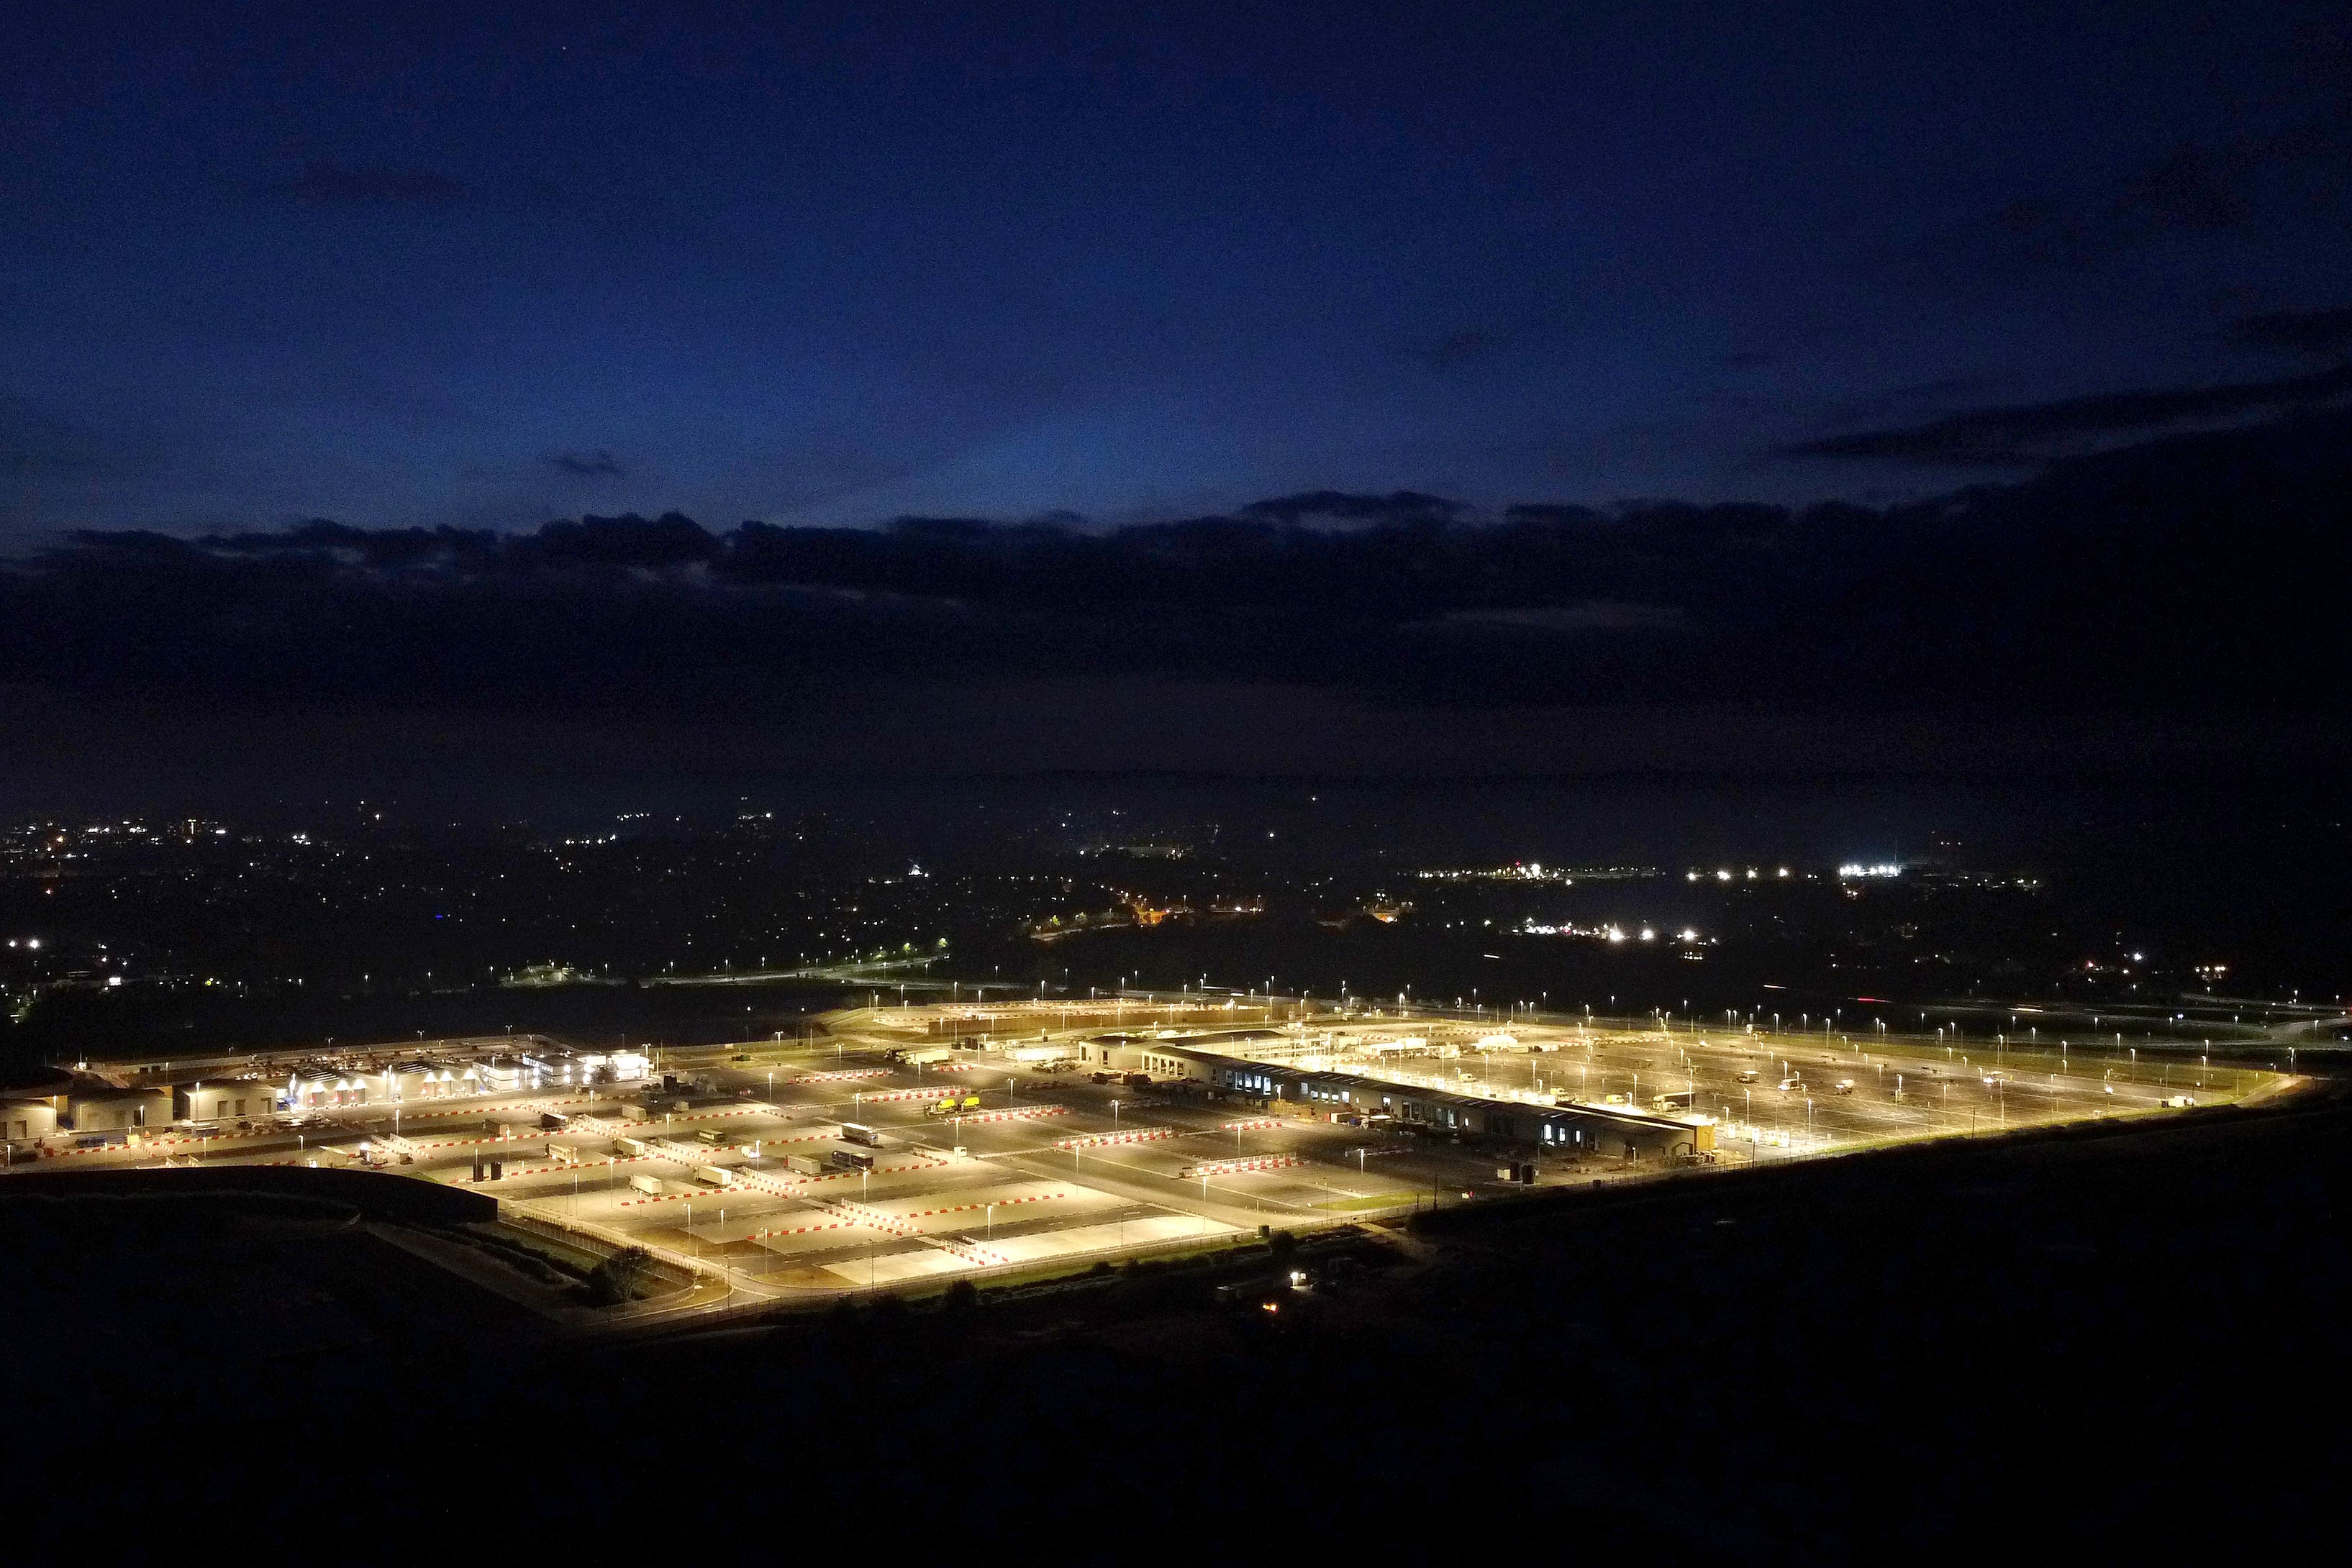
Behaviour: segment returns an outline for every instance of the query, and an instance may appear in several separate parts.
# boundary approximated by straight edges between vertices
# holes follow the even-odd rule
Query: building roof
[[[1160,1050],[1227,1065],[1240,1065],[1288,1082],[1357,1088],[1391,1097],[1474,1108],[1485,1113],[1501,1113],[1603,1122],[1649,1132],[1685,1132],[1696,1124],[1691,1120],[1632,1108],[1565,1100],[1550,1104],[1494,1097],[1463,1090],[1401,1082],[1342,1070],[1308,1070],[1287,1064],[1265,1062],[1202,1046],[1208,1041],[1248,1038],[1283,1038],[1270,1031],[1250,1030],[1145,1042]]]

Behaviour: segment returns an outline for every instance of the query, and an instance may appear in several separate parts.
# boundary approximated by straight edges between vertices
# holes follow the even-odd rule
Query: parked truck
[[[813,1177],[822,1175],[826,1168],[824,1163],[813,1156],[792,1154],[782,1155],[782,1163],[786,1170],[795,1176]]]
[[[631,1188],[642,1194],[652,1197],[660,1197],[664,1193],[660,1178],[648,1175],[632,1176],[629,1184]]]
[[[729,1168],[712,1166],[697,1166],[693,1173],[696,1180],[709,1186],[726,1187],[733,1186],[736,1180],[736,1173]]]
[[[884,1143],[884,1134],[871,1126],[852,1123],[841,1124],[840,1135],[845,1141],[871,1147],[881,1147]]]
[[[858,1150],[851,1149],[836,1149],[830,1152],[828,1158],[833,1166],[847,1170],[870,1171],[874,1168],[875,1161],[873,1155]]]

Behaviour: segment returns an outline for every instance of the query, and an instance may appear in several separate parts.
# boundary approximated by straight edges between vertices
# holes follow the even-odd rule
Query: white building
[[[173,1086],[173,1120],[185,1122],[219,1122],[268,1116],[278,1109],[278,1094],[273,1082],[254,1079],[222,1079],[198,1081]]]

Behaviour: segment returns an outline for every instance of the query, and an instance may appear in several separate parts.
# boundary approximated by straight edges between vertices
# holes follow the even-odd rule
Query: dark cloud
[[[2196,144],[2182,144],[2132,180],[2120,204],[2124,214],[2143,218],[2159,229],[2206,232],[2241,227],[2253,220],[2254,204],[2244,178],[2254,164],[2245,158],[2217,155]]]
[[[1506,507],[1505,520],[1516,525],[1559,528],[1588,528],[1601,525],[1608,520],[1606,514],[1590,507],[1563,503],[1517,503]]]
[[[517,542],[526,564],[592,565],[660,570],[710,560],[719,549],[719,541],[689,518],[674,511],[649,521],[634,514],[615,517],[584,517],[577,521],[560,521],[544,525],[536,535]]]
[[[2275,182],[2294,171],[2322,164],[2341,166],[2345,150],[2336,131],[2317,123],[2288,126],[2267,135],[2247,136],[2210,147],[2194,142],[2181,142],[2128,179],[2113,211],[2127,226],[2183,233],[2211,233],[2246,228],[2256,221],[2267,195],[2274,204],[2281,189]]]
[[[131,695],[323,698],[352,706],[733,715],[759,724],[812,691],[871,692],[875,679],[1215,681],[1364,694],[1389,705],[1906,703],[1943,696],[1993,705],[2262,700],[2335,715],[2352,698],[2352,653],[2317,638],[2352,568],[2352,409],[2322,409],[2249,428],[2189,434],[2060,462],[2032,480],[1877,507],[1645,501],[1605,510],[1529,502],[1486,521],[1438,497],[1310,491],[1211,518],[1109,528],[914,517],[884,530],[747,523],[716,533],[680,515],[579,517],[514,535],[444,528],[364,529],[321,520],[283,530],[185,539],[148,533],[80,533],[32,559],[0,563],[0,683]],[[1966,447],[2352,389],[2350,367],[2326,379],[1981,412],[1933,436],[1901,432],[1906,450]]]
[[[1325,490],[1301,493],[1255,502],[1240,509],[1243,518],[1295,527],[1311,525],[1370,526],[1445,522],[1459,516],[1466,510],[1463,504],[1444,497],[1402,490],[1384,495],[1364,495]]]
[[[551,456],[547,461],[562,473],[578,477],[624,477],[626,472],[608,452],[601,448],[590,454],[563,453]]]
[[[2053,203],[2022,197],[2005,205],[1992,215],[1990,227],[2027,262],[2045,266],[2077,266],[2092,259],[2098,246],[2082,217]]]
[[[320,206],[380,206],[436,208],[454,206],[467,201],[472,193],[463,183],[436,171],[380,166],[354,166],[320,161],[310,163],[300,175],[279,184],[280,191],[300,201]]]
[[[2236,341],[2248,346],[2317,354],[2337,354],[2352,347],[2352,306],[2328,308],[2269,312],[2244,316],[2233,323],[2230,333]]]
[[[2105,438],[2145,434],[2174,426],[2233,423],[2287,408],[2336,402],[2352,396],[2352,366],[2308,375],[2258,382],[2107,393],[2042,403],[1983,408],[1910,425],[1824,438],[1784,449],[1786,456],[1892,459],[1909,462],[1983,465],[2035,465]]]
[[[1491,333],[1475,329],[1462,329],[1450,333],[1418,350],[1416,357],[1434,371],[1448,371],[1488,355],[1499,346],[1499,340]]]
[[[650,520],[635,514],[553,521],[532,532],[503,535],[488,530],[448,528],[363,528],[320,518],[276,532],[248,532],[179,540],[147,532],[81,530],[70,536],[80,549],[96,551],[172,551],[187,562],[304,561],[394,576],[429,575],[451,578],[518,580],[549,572],[570,573],[585,568],[657,571],[709,561],[719,552],[719,541],[688,517],[674,511]]]
[[[1975,221],[1931,237],[1922,254],[1943,265],[2000,274],[2083,268],[2163,237],[2257,233],[2301,212],[2329,204],[2352,165],[2352,155],[2339,132],[2324,124],[2307,123],[2216,142],[2183,141],[2145,159],[2103,185],[2020,195]]]
[[[1679,607],[1591,601],[1573,605],[1480,609],[1454,612],[1437,622],[1417,623],[1414,629],[1490,632],[1507,634],[1573,636],[1600,633],[1676,632],[1685,627],[1686,616]]]

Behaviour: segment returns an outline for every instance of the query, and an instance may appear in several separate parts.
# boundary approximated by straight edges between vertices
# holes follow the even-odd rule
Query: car
[[[2169,1108],[2187,1108],[2194,1106],[2197,1103],[2193,1097],[2184,1093],[2166,1097],[2159,1103],[2164,1106]]]
[[[1834,1092],[1841,1095],[1852,1095],[1857,1091],[1854,1080],[1847,1079],[1839,1081],[1834,1085]]]
[[[1792,1076],[1780,1081],[1777,1086],[1781,1092],[1801,1092],[1805,1087],[1803,1081],[1798,1077]]]
[[[1760,1073],[1756,1071],[1750,1070],[1742,1071],[1737,1074],[1736,1082],[1745,1084],[1752,1084],[1760,1081]]]

